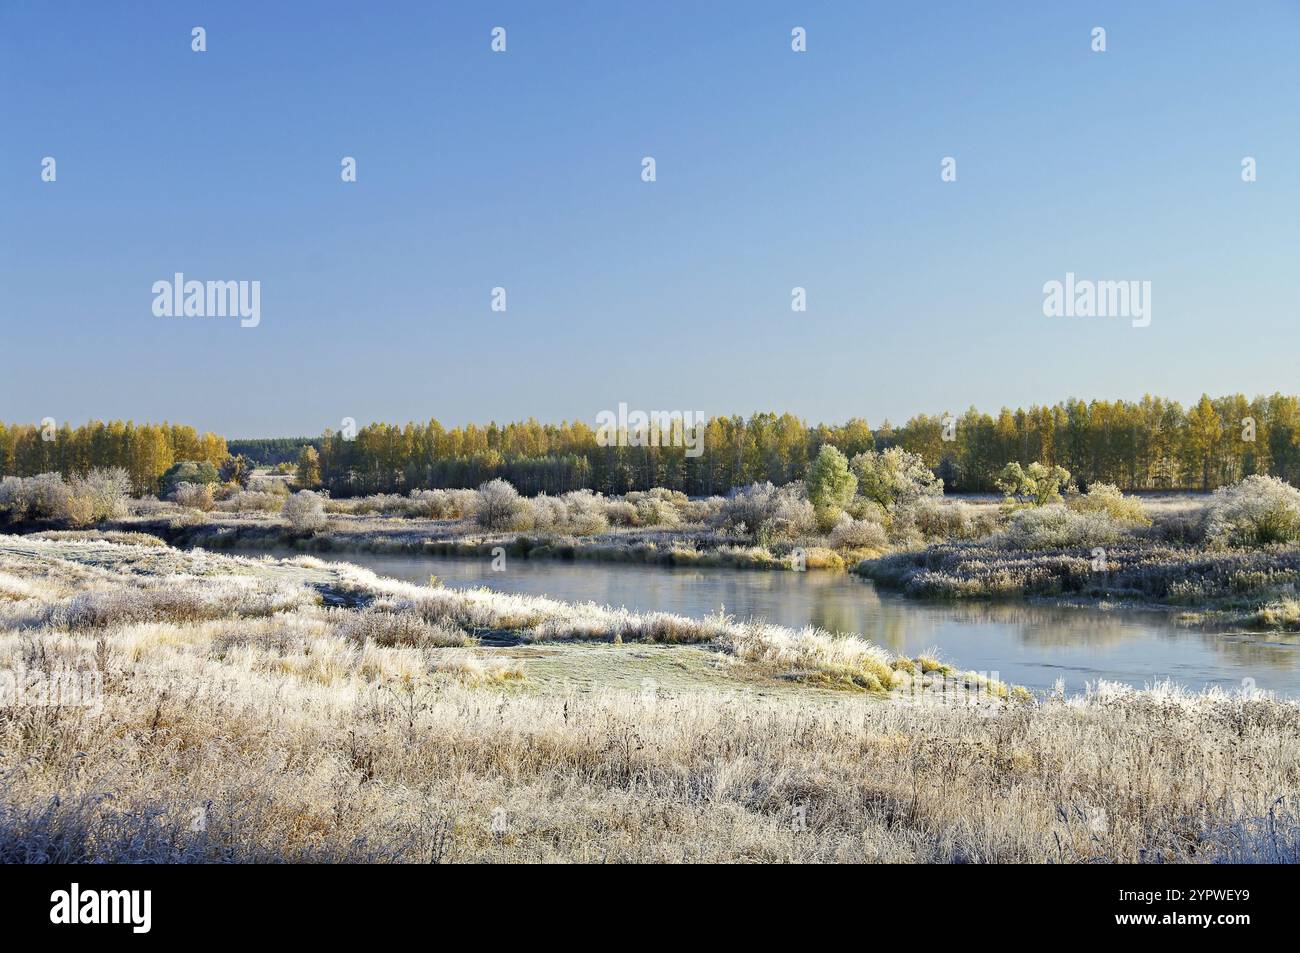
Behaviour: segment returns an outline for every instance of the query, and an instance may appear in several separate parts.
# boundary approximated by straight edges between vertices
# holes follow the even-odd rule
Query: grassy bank
[[[1085,599],[1199,612],[1210,622],[1273,631],[1300,631],[1300,607],[1294,597],[1300,577],[1300,547],[1283,545],[1260,548],[1206,549],[1198,546],[1172,545],[1146,539],[1133,539],[1107,546],[1098,555],[1086,549],[1018,549],[986,543],[942,544],[863,561],[854,570],[879,584],[919,598],[955,599],[1004,598]]]
[[[700,646],[716,653],[719,663],[777,679],[886,694],[930,677],[963,679],[999,700],[1010,696],[1007,688],[927,659],[896,658],[858,636],[832,634],[810,627],[799,630],[716,615],[695,619],[663,612],[637,613],[624,609],[474,589],[421,586],[381,577],[361,567],[304,557],[288,560],[251,559],[152,545],[137,545],[63,535],[59,538],[0,536],[0,626],[15,638],[41,638],[46,647],[66,639],[73,648],[100,632],[118,635],[129,629],[135,647],[140,638],[221,652],[230,638],[243,639],[250,628],[262,628],[264,642],[281,629],[293,643],[316,638],[375,675],[418,681],[422,663],[436,674],[448,648],[478,650],[477,658],[493,658],[492,647],[564,642]]]
[[[804,569],[846,569],[842,556],[825,547],[745,545],[700,527],[655,532],[637,531],[610,532],[588,537],[551,533],[485,533],[473,526],[447,521],[396,520],[379,517],[334,518],[325,529],[305,534],[279,524],[236,517],[219,517],[200,522],[136,520],[111,524],[119,530],[148,533],[177,546],[225,550],[263,550],[289,548],[305,552],[361,552],[491,559],[501,551],[515,558],[574,560],[668,566],[717,567],[764,570],[792,570],[795,566],[794,550],[799,548]]]

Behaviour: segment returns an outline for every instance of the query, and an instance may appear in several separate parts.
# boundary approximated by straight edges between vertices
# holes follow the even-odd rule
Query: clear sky
[[[618,407],[746,414],[770,408],[828,422],[1060,400],[1300,389],[1300,2],[1261,2],[639,3],[4,2],[0,15],[0,420],[171,419],[236,436],[314,434],[341,421],[585,419]],[[261,281],[261,325],[242,329],[236,319],[155,317],[152,284],[178,271],[193,279]],[[1043,284],[1070,272],[1087,279],[1151,281],[1152,322],[1043,316]],[[340,181],[341,157],[356,157],[358,182]],[[492,287],[506,287],[508,311],[489,310]],[[791,312],[792,287],[807,288],[808,311]],[[490,51],[492,27],[506,27],[507,52]],[[790,50],[794,26],[807,28],[807,53]],[[957,181],[940,181],[942,157],[957,159]],[[641,181],[642,156],[656,158],[657,182]],[[207,52],[191,51],[192,27],[207,29]],[[1242,157],[1256,158],[1258,181],[1242,182]],[[40,180],[44,156],[57,159],[57,181]],[[1093,27],[1106,28],[1106,53],[1091,50]]]

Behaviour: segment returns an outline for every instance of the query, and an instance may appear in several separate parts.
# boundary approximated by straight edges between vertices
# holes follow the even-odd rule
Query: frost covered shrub
[[[314,532],[324,528],[327,522],[324,506],[324,499],[318,494],[308,490],[302,490],[297,493],[287,497],[284,502],[282,512],[285,518],[293,530],[301,533]]]
[[[567,493],[560,497],[565,507],[566,530],[577,535],[592,535],[604,532],[609,528],[605,515],[606,501],[599,495],[585,489]]]
[[[432,490],[413,490],[410,494],[410,499],[417,515],[435,519],[454,519],[472,515],[476,504],[477,494],[470,490],[451,490],[436,489]]]
[[[995,521],[991,515],[979,512],[976,508],[962,501],[942,502],[932,498],[920,500],[912,507],[909,514],[916,531],[925,538],[940,539],[975,539],[990,535],[995,530]]]
[[[1277,477],[1254,475],[1236,484],[1215,491],[1207,513],[1205,535],[1207,543],[1218,546],[1255,546],[1300,540],[1300,491]]]
[[[476,491],[468,489],[453,489],[447,491],[450,499],[451,510],[457,517],[466,518],[474,516],[478,502],[478,495]]]
[[[1073,511],[1060,504],[1050,504],[1045,506],[1021,510],[1015,513],[1010,523],[995,539],[999,546],[1015,549],[1061,549],[1113,545],[1125,536],[1125,528],[1104,513],[1082,513]]]
[[[333,501],[329,509],[340,512],[349,512],[359,515],[373,515],[406,516],[414,509],[406,497],[396,494],[385,494],[381,493],[367,496],[341,504],[337,501]]]
[[[816,515],[812,503],[804,497],[802,485],[797,483],[778,488],[769,482],[755,484],[736,491],[721,503],[712,521],[724,529],[746,533],[760,540],[778,538],[797,539],[810,533],[816,528]]]
[[[887,535],[883,526],[878,523],[865,520],[856,520],[845,516],[832,530],[829,537],[830,546],[835,549],[884,549],[888,543]]]
[[[516,489],[509,482],[498,478],[482,484],[478,489],[475,515],[479,525],[486,529],[499,531],[524,528],[532,525],[531,510],[526,500],[521,499]]]
[[[28,519],[63,519],[66,513],[69,490],[60,473],[46,473],[27,478],[7,477],[0,483],[0,509],[14,522],[21,522]]]
[[[286,481],[281,479],[258,476],[250,479],[248,487],[249,491],[271,493],[283,498],[289,495],[290,491]]]
[[[563,531],[567,518],[567,510],[562,499],[548,495],[543,493],[531,500],[532,522],[533,527],[536,531],[545,532]]]
[[[363,646],[368,641],[383,647],[404,646],[441,648],[469,646],[473,640],[463,631],[451,625],[429,622],[416,612],[401,608],[391,611],[376,607],[346,614],[338,630],[340,636]]]
[[[217,508],[223,511],[236,513],[249,512],[277,513],[282,511],[285,499],[283,495],[268,492],[247,490],[235,493],[230,499],[219,504]]]
[[[651,496],[646,496],[635,503],[637,525],[648,526],[663,526],[670,527],[677,526],[681,521],[680,515],[675,505],[668,500],[661,497]]]
[[[23,479],[16,476],[7,476],[0,479],[0,512],[13,522],[19,522],[25,519],[28,506]]]
[[[60,473],[49,473],[27,478],[7,477],[0,481],[0,511],[13,523],[27,520],[57,520],[77,527],[120,517],[125,513],[130,487],[129,477],[123,469],[94,469],[84,476],[76,476],[66,483]]]
[[[690,500],[677,506],[682,521],[690,523],[710,523],[720,510],[724,500],[717,496],[701,500]]]
[[[886,509],[910,505],[922,498],[942,496],[943,483],[928,467],[921,456],[897,447],[892,447],[880,452],[869,451],[855,455],[851,462],[851,469],[857,477],[859,494]]]
[[[82,476],[73,478],[70,483],[70,490],[73,496],[84,500],[91,514],[90,521],[97,522],[119,518],[125,514],[131,490],[130,477],[124,468],[97,468]]]
[[[605,515],[610,524],[617,526],[633,526],[640,525],[638,517],[638,509],[636,505],[625,500],[614,500],[607,503],[605,509]]]
[[[213,508],[214,503],[213,488],[211,484],[205,483],[194,483],[183,481],[175,484],[171,492],[171,497],[173,501],[183,506],[207,512]]]
[[[1151,524],[1140,501],[1133,497],[1125,497],[1116,485],[1105,483],[1093,483],[1085,494],[1072,497],[1069,501],[1070,508],[1082,513],[1101,513],[1118,522],[1132,525],[1147,526]]]

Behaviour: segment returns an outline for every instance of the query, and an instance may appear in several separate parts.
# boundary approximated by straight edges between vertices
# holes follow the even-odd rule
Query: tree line
[[[702,455],[691,456],[673,433],[643,433],[642,446],[601,445],[593,428],[584,423],[541,424],[534,420],[446,429],[437,420],[400,426],[378,422],[361,428],[350,441],[328,431],[318,443],[322,484],[338,495],[477,485],[500,476],[527,493],[556,493],[585,488],[615,494],[661,486],[695,495],[724,494],[734,487],[769,481],[777,485],[806,477],[822,446],[833,445],[849,458],[864,451],[898,446],[920,455],[952,492],[995,492],[999,473],[1010,462],[1064,467],[1082,486],[1101,481],[1130,490],[1212,489],[1253,474],[1269,474],[1300,483],[1300,398],[1278,394],[1249,400],[1240,394],[1217,398],[1204,397],[1186,409],[1176,401],[1146,395],[1139,401],[1075,400],[990,414],[972,408],[960,414],[917,415],[898,427],[886,421],[874,430],[860,417],[843,424],[810,426],[792,414],[758,413],[748,417],[714,417],[705,425]]]
[[[0,475],[28,476],[54,470],[70,477],[100,466],[126,468],[136,492],[159,492],[159,478],[177,461],[206,461],[219,468],[233,450],[263,464],[281,463],[308,444],[319,454],[319,484],[336,496],[475,486],[500,476],[526,494],[556,494],[586,488],[616,494],[660,486],[703,497],[757,482],[782,484],[806,477],[822,446],[833,445],[850,459],[861,452],[898,446],[920,455],[952,492],[995,492],[999,473],[1010,462],[1064,467],[1083,485],[1101,481],[1129,490],[1212,489],[1253,474],[1269,474],[1300,484],[1300,398],[1279,394],[1251,399],[1239,395],[1202,399],[1185,408],[1176,401],[1146,395],[1139,401],[1068,401],[989,414],[972,408],[962,413],[918,414],[897,427],[886,420],[874,429],[861,417],[839,425],[810,425],[792,414],[757,413],[749,417],[714,417],[704,425],[702,454],[691,455],[680,433],[653,431],[603,445],[593,427],[583,422],[544,424],[533,421],[446,428],[435,419],[401,425],[374,423],[360,428],[351,440],[329,431],[313,441],[290,438],[232,441],[182,425],[93,422],[76,428],[0,424]]]
[[[229,456],[225,438],[212,433],[200,433],[190,426],[166,423],[137,425],[130,421],[94,421],[77,427],[0,423],[0,476],[28,477],[56,471],[66,478],[86,475],[93,469],[121,468],[127,472],[134,493],[158,493],[160,477],[177,461],[209,462],[215,467],[221,466]]]

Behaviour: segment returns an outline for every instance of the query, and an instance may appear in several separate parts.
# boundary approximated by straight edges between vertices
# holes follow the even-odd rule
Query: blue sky
[[[827,421],[1047,402],[1065,398],[1296,391],[1300,321],[1300,3],[1250,3],[383,3],[69,3],[8,0],[0,9],[0,419],[170,418],[236,436],[315,433],[342,420],[587,419],[616,406],[743,414],[769,408]],[[1042,285],[1070,271],[1087,278],[1152,282],[1152,326],[1138,329],[1122,319],[1044,318]],[[180,271],[189,278],[261,281],[261,323],[153,316],[151,284]],[[807,28],[808,52],[790,51],[791,27]],[[358,182],[340,181],[341,157],[357,158]],[[808,312],[790,311],[791,287],[807,288]],[[957,158],[957,182],[940,182],[941,157]],[[491,28],[507,28],[507,53],[489,50]],[[508,312],[489,310],[492,287],[507,288]],[[190,51],[191,27],[207,29],[207,53]],[[1240,161],[1255,156],[1259,181],[1242,183]],[[42,157],[57,158],[57,182],[40,181]],[[1106,27],[1107,52],[1091,52],[1092,27]],[[656,157],[658,181],[640,180],[644,155]]]

